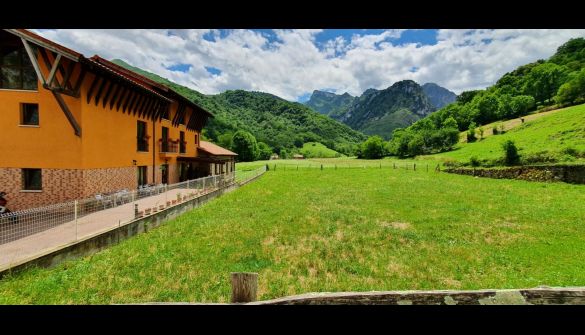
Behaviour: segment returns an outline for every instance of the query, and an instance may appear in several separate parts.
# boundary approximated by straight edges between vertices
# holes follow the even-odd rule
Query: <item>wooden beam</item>
[[[133,111],[135,107],[137,102],[140,100],[141,96],[137,91],[134,91],[133,101],[132,99],[128,107],[128,112],[129,114]]]
[[[92,99],[93,92],[99,81],[103,79],[96,74],[88,91],[87,96],[87,103],[88,105],[91,101],[91,97]]]
[[[49,75],[47,79],[47,84],[49,87],[51,86],[54,79],[55,79],[55,75],[58,68],[59,64],[61,60],[61,54],[57,54],[57,55],[52,65],[52,67],[49,73]]]
[[[129,93],[129,89],[124,85],[122,87],[122,91],[120,95],[116,104],[116,108],[117,112],[119,110],[122,103],[127,97]]]
[[[101,82],[100,87],[99,87],[94,99],[94,102],[96,106],[98,105],[99,101],[100,98],[104,88],[109,81],[104,77],[103,81]]]
[[[80,90],[80,89],[85,76],[87,72],[85,68],[86,67],[81,66],[81,71],[76,81],[75,88],[74,86],[73,91],[78,98]]]
[[[117,100],[118,96],[121,92],[123,88],[123,87],[121,83],[117,83],[116,88],[112,95],[112,97],[110,101],[110,109],[113,109],[113,106]]]
[[[134,113],[135,116],[137,113],[139,117],[141,115],[141,111],[146,102],[148,98],[144,95],[141,94],[141,98],[140,99],[136,105]]]
[[[102,106],[104,109],[106,105],[108,101],[108,99],[109,97],[112,92],[114,86],[118,86],[117,85],[114,81],[111,81],[109,86],[102,100]]]
[[[137,98],[133,103],[130,109],[131,112],[132,110],[133,115],[136,115],[137,111],[137,109],[140,103],[143,102],[144,98],[144,96],[139,92],[137,92]]]
[[[21,38],[22,42],[24,46],[28,56],[31,62],[39,80],[40,80],[43,86],[47,83],[40,69],[40,67],[38,61],[34,52],[28,42],[28,41],[23,38]]]
[[[146,103],[142,107],[139,113],[140,116],[145,118],[148,111],[148,109],[152,104],[154,102],[154,98],[152,97],[148,97]]]
[[[70,82],[70,78],[75,68],[76,63],[71,61],[70,60],[69,65],[66,74],[63,80],[64,82],[64,88],[68,88],[71,90],[73,90],[73,88]]]
[[[74,130],[75,134],[76,135],[80,137],[81,137],[81,128],[77,122],[75,118],[71,112],[63,99],[60,94],[60,93],[53,90],[51,90],[52,93],[55,97],[59,105],[70,123]]]
[[[136,91],[135,93],[132,89],[128,88],[129,93],[128,96],[124,102],[124,107],[122,107],[122,112],[125,113],[126,113],[126,108],[128,108],[128,114],[130,114],[130,109],[129,107],[134,103],[134,99],[136,99]]]
[[[154,121],[155,120],[155,116],[157,112],[158,108],[160,108],[161,102],[161,100],[157,99],[155,99],[155,103],[154,104],[147,113],[148,118]]]
[[[41,55],[46,68],[49,70],[50,69],[52,69],[52,64],[48,56],[48,55],[47,51],[43,48],[41,48],[40,47],[39,52]],[[53,79],[57,82],[57,86],[60,86],[60,83],[58,79],[57,78]],[[42,86],[48,87],[48,85],[47,83],[44,85]]]

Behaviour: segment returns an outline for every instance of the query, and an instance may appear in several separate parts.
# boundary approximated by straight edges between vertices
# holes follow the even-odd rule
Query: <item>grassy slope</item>
[[[505,140],[512,139],[521,150],[519,154],[532,154],[546,150],[557,153],[568,147],[572,147],[580,151],[585,151],[585,105],[579,105],[529,121],[501,135],[490,136],[480,141],[473,143],[459,143],[452,151],[420,158],[432,158],[441,160],[450,159],[461,161],[468,161],[470,157],[475,156],[480,159],[490,159],[497,158],[503,155],[501,145]]]
[[[230,296],[229,273],[233,271],[259,271],[259,298],[266,299],[314,291],[347,291],[433,289],[521,288],[541,285],[558,286],[584,286],[585,282],[582,260],[585,255],[585,245],[581,237],[585,235],[585,207],[574,204],[585,203],[585,186],[476,178],[441,173],[385,169],[331,169],[269,172],[260,179],[159,227],[92,256],[62,264],[52,269],[34,269],[0,280],[0,303],[112,303],[158,301],[186,301],[217,302],[228,301]]]
[[[326,158],[333,158],[341,154],[336,151],[328,148],[324,145],[318,142],[308,142],[303,145],[300,151],[305,157]]]

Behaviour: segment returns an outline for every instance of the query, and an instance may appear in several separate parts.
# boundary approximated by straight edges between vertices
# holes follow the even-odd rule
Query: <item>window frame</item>
[[[42,175],[42,169],[38,168],[22,168],[21,171],[22,175],[21,190],[24,191],[31,191],[38,192],[43,190]],[[34,171],[38,171],[39,173],[39,188],[31,188],[32,185],[27,185],[30,178],[29,176],[27,179],[27,172],[32,172]]]
[[[37,103],[20,103],[20,126],[31,127],[39,127],[40,125],[40,115],[39,104]],[[36,124],[32,124],[24,123],[24,121],[25,117],[24,117],[26,106],[36,106],[37,122]]]

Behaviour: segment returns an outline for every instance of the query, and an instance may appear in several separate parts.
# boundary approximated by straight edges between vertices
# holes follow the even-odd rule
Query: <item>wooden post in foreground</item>
[[[258,273],[251,273],[231,273],[231,278],[232,292],[231,303],[243,303],[256,301],[257,295],[258,277]]]

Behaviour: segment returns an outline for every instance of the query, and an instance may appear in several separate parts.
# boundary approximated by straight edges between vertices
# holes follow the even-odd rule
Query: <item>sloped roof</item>
[[[204,151],[212,155],[219,156],[237,156],[237,154],[220,146],[217,145],[210,142],[204,141],[200,141],[200,145],[199,149]]]

